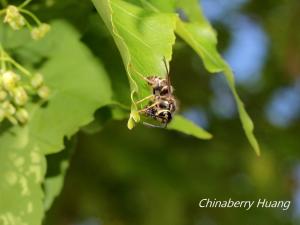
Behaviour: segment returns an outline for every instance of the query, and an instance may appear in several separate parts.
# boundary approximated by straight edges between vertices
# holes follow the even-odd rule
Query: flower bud
[[[0,90],[0,101],[4,101],[5,100],[7,96],[7,92],[3,90]]]
[[[29,116],[27,110],[23,108],[21,108],[17,110],[16,114],[16,118],[20,123],[25,124],[27,121],[28,123]]]
[[[13,93],[15,102],[17,105],[22,106],[26,104],[28,100],[28,96],[24,88],[22,87],[17,87],[14,91]]]
[[[11,91],[15,88],[16,84],[20,79],[19,76],[12,71],[8,71],[4,72],[2,76],[3,80],[2,83],[3,81],[3,86],[7,91]]]
[[[31,84],[33,88],[38,88],[42,86],[43,82],[43,77],[40,73],[36,73],[32,78],[31,80]]]
[[[132,130],[134,128],[135,124],[134,119],[133,121],[132,117],[130,117],[127,123],[127,126],[129,130]]]
[[[44,35],[48,33],[49,32],[51,28],[49,24],[45,23],[43,23],[40,25],[40,29]]]
[[[4,23],[8,23],[11,27],[12,29],[17,30],[18,30],[25,25],[26,22],[25,19],[20,13],[17,7],[12,5],[9,5],[6,9],[6,14],[4,19]]]
[[[4,112],[6,117],[8,117],[15,114],[16,110],[14,106],[8,101],[4,101],[6,102],[2,103],[2,108]]]
[[[43,38],[50,30],[50,25],[46,24],[47,23],[43,23],[38,27],[36,27],[31,30],[31,35],[34,40],[39,40]]]
[[[7,116],[7,118],[13,125],[17,125],[18,123],[18,122],[15,117],[11,116]]]
[[[42,99],[47,100],[49,98],[50,92],[49,88],[48,87],[44,85],[45,86],[43,86],[39,88],[37,94],[38,92],[38,94]]]

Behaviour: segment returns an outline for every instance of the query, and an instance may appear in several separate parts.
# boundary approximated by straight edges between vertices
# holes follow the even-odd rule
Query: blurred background
[[[300,11],[300,0],[202,0],[201,4],[205,14],[218,32],[219,49],[235,71],[238,90],[256,126],[255,132],[262,149],[262,157],[257,157],[246,139],[239,120],[233,99],[222,74],[207,74],[200,59],[180,38],[174,48],[174,54],[171,69],[172,78],[180,104],[180,112],[215,135],[212,141],[202,141],[179,133],[161,129],[152,129],[140,126],[130,132],[126,126],[126,121],[110,121],[98,132],[91,135],[82,132],[76,137],[77,147],[73,154],[70,167],[67,173],[64,187],[44,221],[44,225],[214,225],[267,225],[300,224],[300,122],[300,31],[299,27]],[[122,62],[115,46],[90,1],[79,2],[68,0],[60,4],[68,7],[63,16],[71,21],[83,34],[82,39],[103,62],[109,72],[112,67],[124,73]],[[226,200],[230,198],[237,200],[257,200],[262,197],[271,200],[292,200],[290,210],[253,208],[249,211],[242,209],[198,208],[198,202],[203,198]],[[68,12],[82,7],[81,17]],[[101,48],[99,41],[107,44],[108,51]]]

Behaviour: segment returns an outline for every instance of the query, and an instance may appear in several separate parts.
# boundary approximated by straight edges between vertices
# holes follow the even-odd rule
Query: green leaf
[[[212,137],[212,135],[200,127],[189,120],[179,115],[176,115],[173,119],[171,123],[168,125],[168,129],[173,130],[182,131],[180,132],[184,133],[188,135],[191,135],[197,138],[202,139],[211,139]]]
[[[224,61],[220,55],[217,50],[217,41],[216,34],[213,29],[204,16],[201,9],[198,1],[194,0],[178,0],[178,5],[177,6],[182,8],[189,18],[191,22],[185,23],[179,20],[178,21],[176,29],[177,34],[187,42],[201,57],[207,70],[211,72],[224,72],[227,81],[236,101],[241,121],[246,135],[251,145],[255,151],[257,155],[260,155],[260,149],[257,141],[254,135],[254,126],[252,121],[250,117],[246,111],[244,105],[239,96],[236,90],[235,85],[234,76],[232,71],[229,65]]]
[[[46,82],[52,89],[53,94],[46,108],[40,108],[32,112],[32,120],[29,125],[31,130],[39,140],[47,140],[47,144],[42,148],[45,154],[57,152],[59,150],[63,149],[63,136],[70,137],[78,131],[79,127],[89,123],[93,120],[93,114],[96,109],[111,103],[112,92],[109,79],[101,64],[77,38],[78,34],[71,27],[64,23],[58,22],[52,25],[57,29],[53,29],[52,34],[56,38],[55,41],[59,43],[55,50],[51,55],[52,59],[45,63],[41,71],[46,75]],[[56,124],[59,126],[54,126]]]
[[[217,43],[214,31],[212,29],[209,25],[205,23],[201,24],[193,23],[188,23],[178,20],[176,29],[176,33],[196,51],[200,55],[207,70],[213,73],[218,72],[225,71],[226,65],[216,49],[216,43]]]
[[[129,112],[127,108],[127,110],[123,108],[118,105],[110,105],[101,108],[96,111],[94,115],[94,120],[89,124],[81,128],[82,131],[88,134],[93,134],[99,132],[103,129],[107,122],[111,121],[112,120],[122,120],[128,118]]]
[[[142,5],[146,8],[148,8],[153,11],[160,12],[158,11],[169,12],[173,12],[174,8],[176,7],[176,3],[175,0],[168,0],[164,1],[158,0],[150,0],[152,1],[144,0],[136,0],[136,2],[138,2],[140,1]]]
[[[63,186],[64,182],[65,175],[70,163],[69,162],[70,158],[76,147],[76,136],[69,141],[67,141],[65,145],[65,149],[57,153],[53,154],[47,156],[47,172],[45,180],[43,185],[45,194],[44,201],[44,206],[45,210],[49,210],[52,204],[55,199],[59,194]]]
[[[136,111],[145,105],[138,107],[134,102],[152,94],[149,87],[141,76],[157,75],[162,77],[166,76],[166,70],[163,61],[163,57],[170,61],[172,53],[172,47],[175,41],[174,29],[177,17],[174,13],[160,13],[150,12],[138,6],[138,0],[136,5],[120,0],[92,0],[100,15],[109,29],[121,54],[129,79],[131,91],[132,103],[130,117],[128,121],[128,128],[132,129],[135,123],[140,121],[139,115]],[[173,128],[184,133],[189,133],[190,126],[183,126],[190,123],[175,123]],[[207,134],[199,135],[199,131],[195,137],[207,139]],[[166,4],[165,7],[170,9],[170,5]]]
[[[48,103],[42,107],[36,104],[32,104],[30,108],[30,121],[25,127],[1,127],[0,140],[0,177],[4,179],[0,184],[0,224],[36,225],[40,225],[44,213],[43,196],[41,185],[44,179],[46,165],[44,155],[58,152],[64,148],[63,141],[64,137],[70,137],[77,132],[80,127],[92,121],[95,110],[111,102],[112,93],[109,80],[106,73],[102,67],[100,62],[96,60],[89,50],[80,42],[78,32],[65,22],[58,21],[52,24],[52,29],[45,41],[47,44],[41,47],[38,52],[48,56],[49,60],[44,63],[41,70],[45,77],[46,82],[52,90],[52,94]],[[50,47],[48,52],[46,46]],[[33,48],[37,48],[38,44]]]
[[[46,168],[46,165],[44,157],[39,148],[35,143],[28,143],[28,135],[29,131],[27,127],[22,129],[11,129],[10,134],[4,135],[2,134],[0,138],[0,157],[1,161],[0,166],[0,175],[1,179],[0,186],[0,224],[36,225],[40,225],[42,218],[44,209],[42,200],[43,194],[41,187]],[[9,136],[16,135],[15,137],[7,137]]]
[[[260,155],[260,148],[258,143],[254,134],[254,126],[253,122],[247,112],[244,105],[237,92],[235,87],[234,76],[232,71],[229,66],[228,66],[224,72],[224,73],[226,77],[230,88],[233,94],[236,101],[237,106],[239,113],[240,119],[242,123],[243,128],[248,139],[251,145],[258,156]]]
[[[1,22],[0,25],[0,41],[3,46],[5,46],[6,49],[15,49],[21,47],[25,43],[29,41],[32,41],[30,34],[27,29],[22,29],[17,31],[13,30],[10,26]]]
[[[174,32],[176,20],[176,16],[174,14],[162,13],[155,13],[149,12],[140,7],[121,0],[92,0],[104,22],[109,29],[121,54],[129,79],[131,91],[132,107],[133,114],[140,108],[134,103],[137,101],[151,94],[151,92],[145,81],[141,76],[147,76],[151,75],[166,76],[166,70],[163,61],[164,56],[168,61],[171,59],[172,51],[172,46],[175,41],[175,36]]]
[[[260,155],[260,149],[257,141],[254,135],[254,125],[243,104],[236,90],[233,72],[230,67],[223,59],[217,51],[217,41],[216,34],[212,27],[204,16],[198,1],[196,0],[177,0],[176,5],[173,11],[179,8],[185,13],[189,22],[184,22],[178,17],[176,25],[176,33],[188,44],[195,50],[202,59],[207,70],[212,73],[223,72],[227,80],[236,102],[242,124],[245,133],[250,143],[257,155]],[[159,4],[155,4],[156,0],[141,0],[141,2],[147,2],[146,7],[155,11],[163,10],[164,7],[160,8]],[[175,0],[165,0],[171,4]]]

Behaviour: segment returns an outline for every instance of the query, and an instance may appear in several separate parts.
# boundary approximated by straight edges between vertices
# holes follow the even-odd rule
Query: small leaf
[[[191,135],[197,138],[202,139],[211,139],[212,137],[212,135],[211,134],[189,120],[181,116],[177,115],[173,118],[173,119],[171,123],[169,124],[167,128],[171,130],[175,130],[179,131],[188,135]]]

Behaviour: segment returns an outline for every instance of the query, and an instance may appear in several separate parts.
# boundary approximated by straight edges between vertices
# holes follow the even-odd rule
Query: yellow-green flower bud
[[[4,101],[6,102],[2,103],[2,109],[4,110],[6,118],[7,117],[8,117],[15,114],[16,110],[14,106],[8,101]]]
[[[48,87],[44,85],[45,86],[40,87],[37,92],[40,97],[45,100],[47,100],[49,98],[50,92],[49,88]]]
[[[48,33],[49,32],[51,28],[49,24],[45,23],[43,23],[40,25],[40,29],[44,34],[44,35]]]
[[[7,96],[7,92],[3,90],[0,90],[0,101],[4,101],[5,100]]]
[[[43,38],[50,30],[50,25],[46,24],[47,23],[43,23],[38,27],[36,27],[31,30],[31,35],[34,40],[39,40]]]
[[[134,128],[135,124],[134,119],[133,121],[132,117],[130,117],[127,123],[127,126],[129,130],[132,130]]]
[[[3,86],[7,91],[11,91],[15,88],[16,84],[20,79],[20,77],[12,71],[7,71],[3,73],[2,78]]]
[[[31,80],[31,84],[33,88],[38,88],[42,86],[43,82],[43,77],[40,73],[36,73],[32,78]]]
[[[31,35],[32,39],[37,40],[41,39],[42,37],[41,32],[39,28],[40,27],[36,27],[31,30]]]
[[[11,116],[7,116],[7,118],[13,125],[17,125],[18,123],[18,122],[15,117]]]
[[[22,106],[26,104],[28,100],[28,96],[24,88],[22,87],[17,87],[18,88],[14,89],[14,92],[13,93],[15,102],[17,105]]]
[[[21,123],[24,124],[27,122],[28,122],[29,116],[27,110],[23,108],[21,108],[17,110],[16,115],[17,120]]]
[[[4,23],[8,23],[11,27],[12,29],[17,30],[24,26],[26,22],[25,18],[21,15],[17,7],[12,5],[9,5],[6,9],[6,14],[4,19]]]

